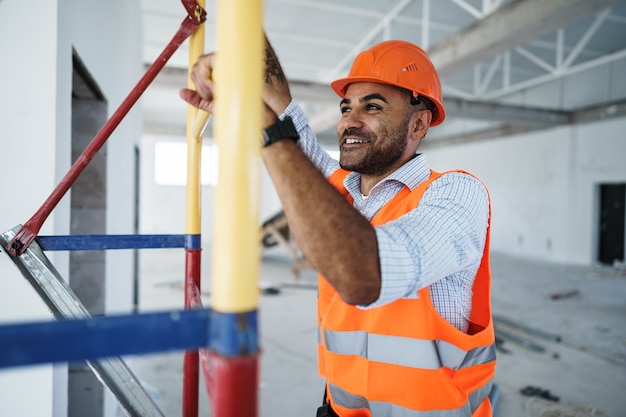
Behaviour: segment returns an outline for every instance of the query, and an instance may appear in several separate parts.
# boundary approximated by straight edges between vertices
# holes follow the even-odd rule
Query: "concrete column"
[[[71,235],[88,234],[106,234],[106,144],[95,156],[78,178],[71,188],[71,222],[70,231]],[[92,315],[104,314],[105,296],[105,251],[71,251],[70,256],[70,286]],[[104,387],[92,373],[86,363],[82,362],[69,365],[68,408],[68,417],[81,417],[85,416],[102,417],[104,405]],[[72,161],[74,162],[95,136],[106,121],[107,113],[107,105],[106,101],[73,99],[72,110]]]

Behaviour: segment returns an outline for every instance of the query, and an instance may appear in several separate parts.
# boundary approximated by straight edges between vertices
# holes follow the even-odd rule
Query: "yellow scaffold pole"
[[[258,408],[257,394],[258,386],[258,334],[257,329],[258,281],[260,266],[260,227],[259,223],[260,153],[262,113],[262,64],[264,41],[262,25],[262,0],[220,0],[217,7],[218,45],[215,73],[216,91],[214,131],[219,149],[219,183],[215,195],[215,239],[213,249],[211,281],[211,307],[214,312],[211,318],[212,333],[219,337],[212,345],[211,358],[215,381],[212,391],[213,416],[257,416]]]
[[[219,148],[219,184],[216,191],[215,242],[213,246],[213,266],[211,286],[212,306],[215,310],[232,313],[256,310],[258,303],[258,282],[260,251],[259,240],[260,235],[258,207],[259,200],[262,99],[262,50],[264,41],[261,23],[262,13],[260,0],[220,0],[218,7],[218,55],[216,72],[215,135]]]

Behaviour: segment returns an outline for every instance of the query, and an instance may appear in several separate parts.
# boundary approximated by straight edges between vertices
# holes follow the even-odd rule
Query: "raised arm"
[[[281,140],[262,149],[262,157],[284,208],[290,227],[305,257],[333,286],[345,302],[352,304],[369,304],[377,299],[380,291],[381,280],[375,231],[368,221],[334,189],[293,140]],[[263,98],[266,104],[264,128],[276,122],[291,100],[288,83],[279,61],[269,42],[266,43],[265,84]],[[181,89],[180,96],[190,104],[210,112],[213,104],[213,83],[212,74],[216,58],[216,54],[208,54],[199,59],[190,74],[197,90]]]

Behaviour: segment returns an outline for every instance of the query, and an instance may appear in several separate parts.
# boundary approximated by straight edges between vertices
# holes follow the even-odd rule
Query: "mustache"
[[[371,132],[362,129],[350,128],[349,128],[344,130],[343,134],[341,135],[341,139],[345,139],[348,136],[355,136],[362,139],[367,140],[371,140],[376,138],[376,135]]]

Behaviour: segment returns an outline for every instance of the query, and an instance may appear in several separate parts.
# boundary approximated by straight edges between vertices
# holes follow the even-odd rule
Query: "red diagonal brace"
[[[188,18],[197,20],[197,24],[203,23],[206,19],[206,12],[203,8],[199,6],[196,0],[181,0],[183,5],[188,13]]]
[[[206,11],[198,5],[196,1],[182,0],[184,6],[188,13],[175,35],[156,60],[148,69],[144,75],[110,118],[82,153],[47,199],[34,215],[25,223],[5,248],[10,255],[19,256],[24,252],[36,237],[46,219],[85,168],[139,98],[183,42],[206,20]]]

